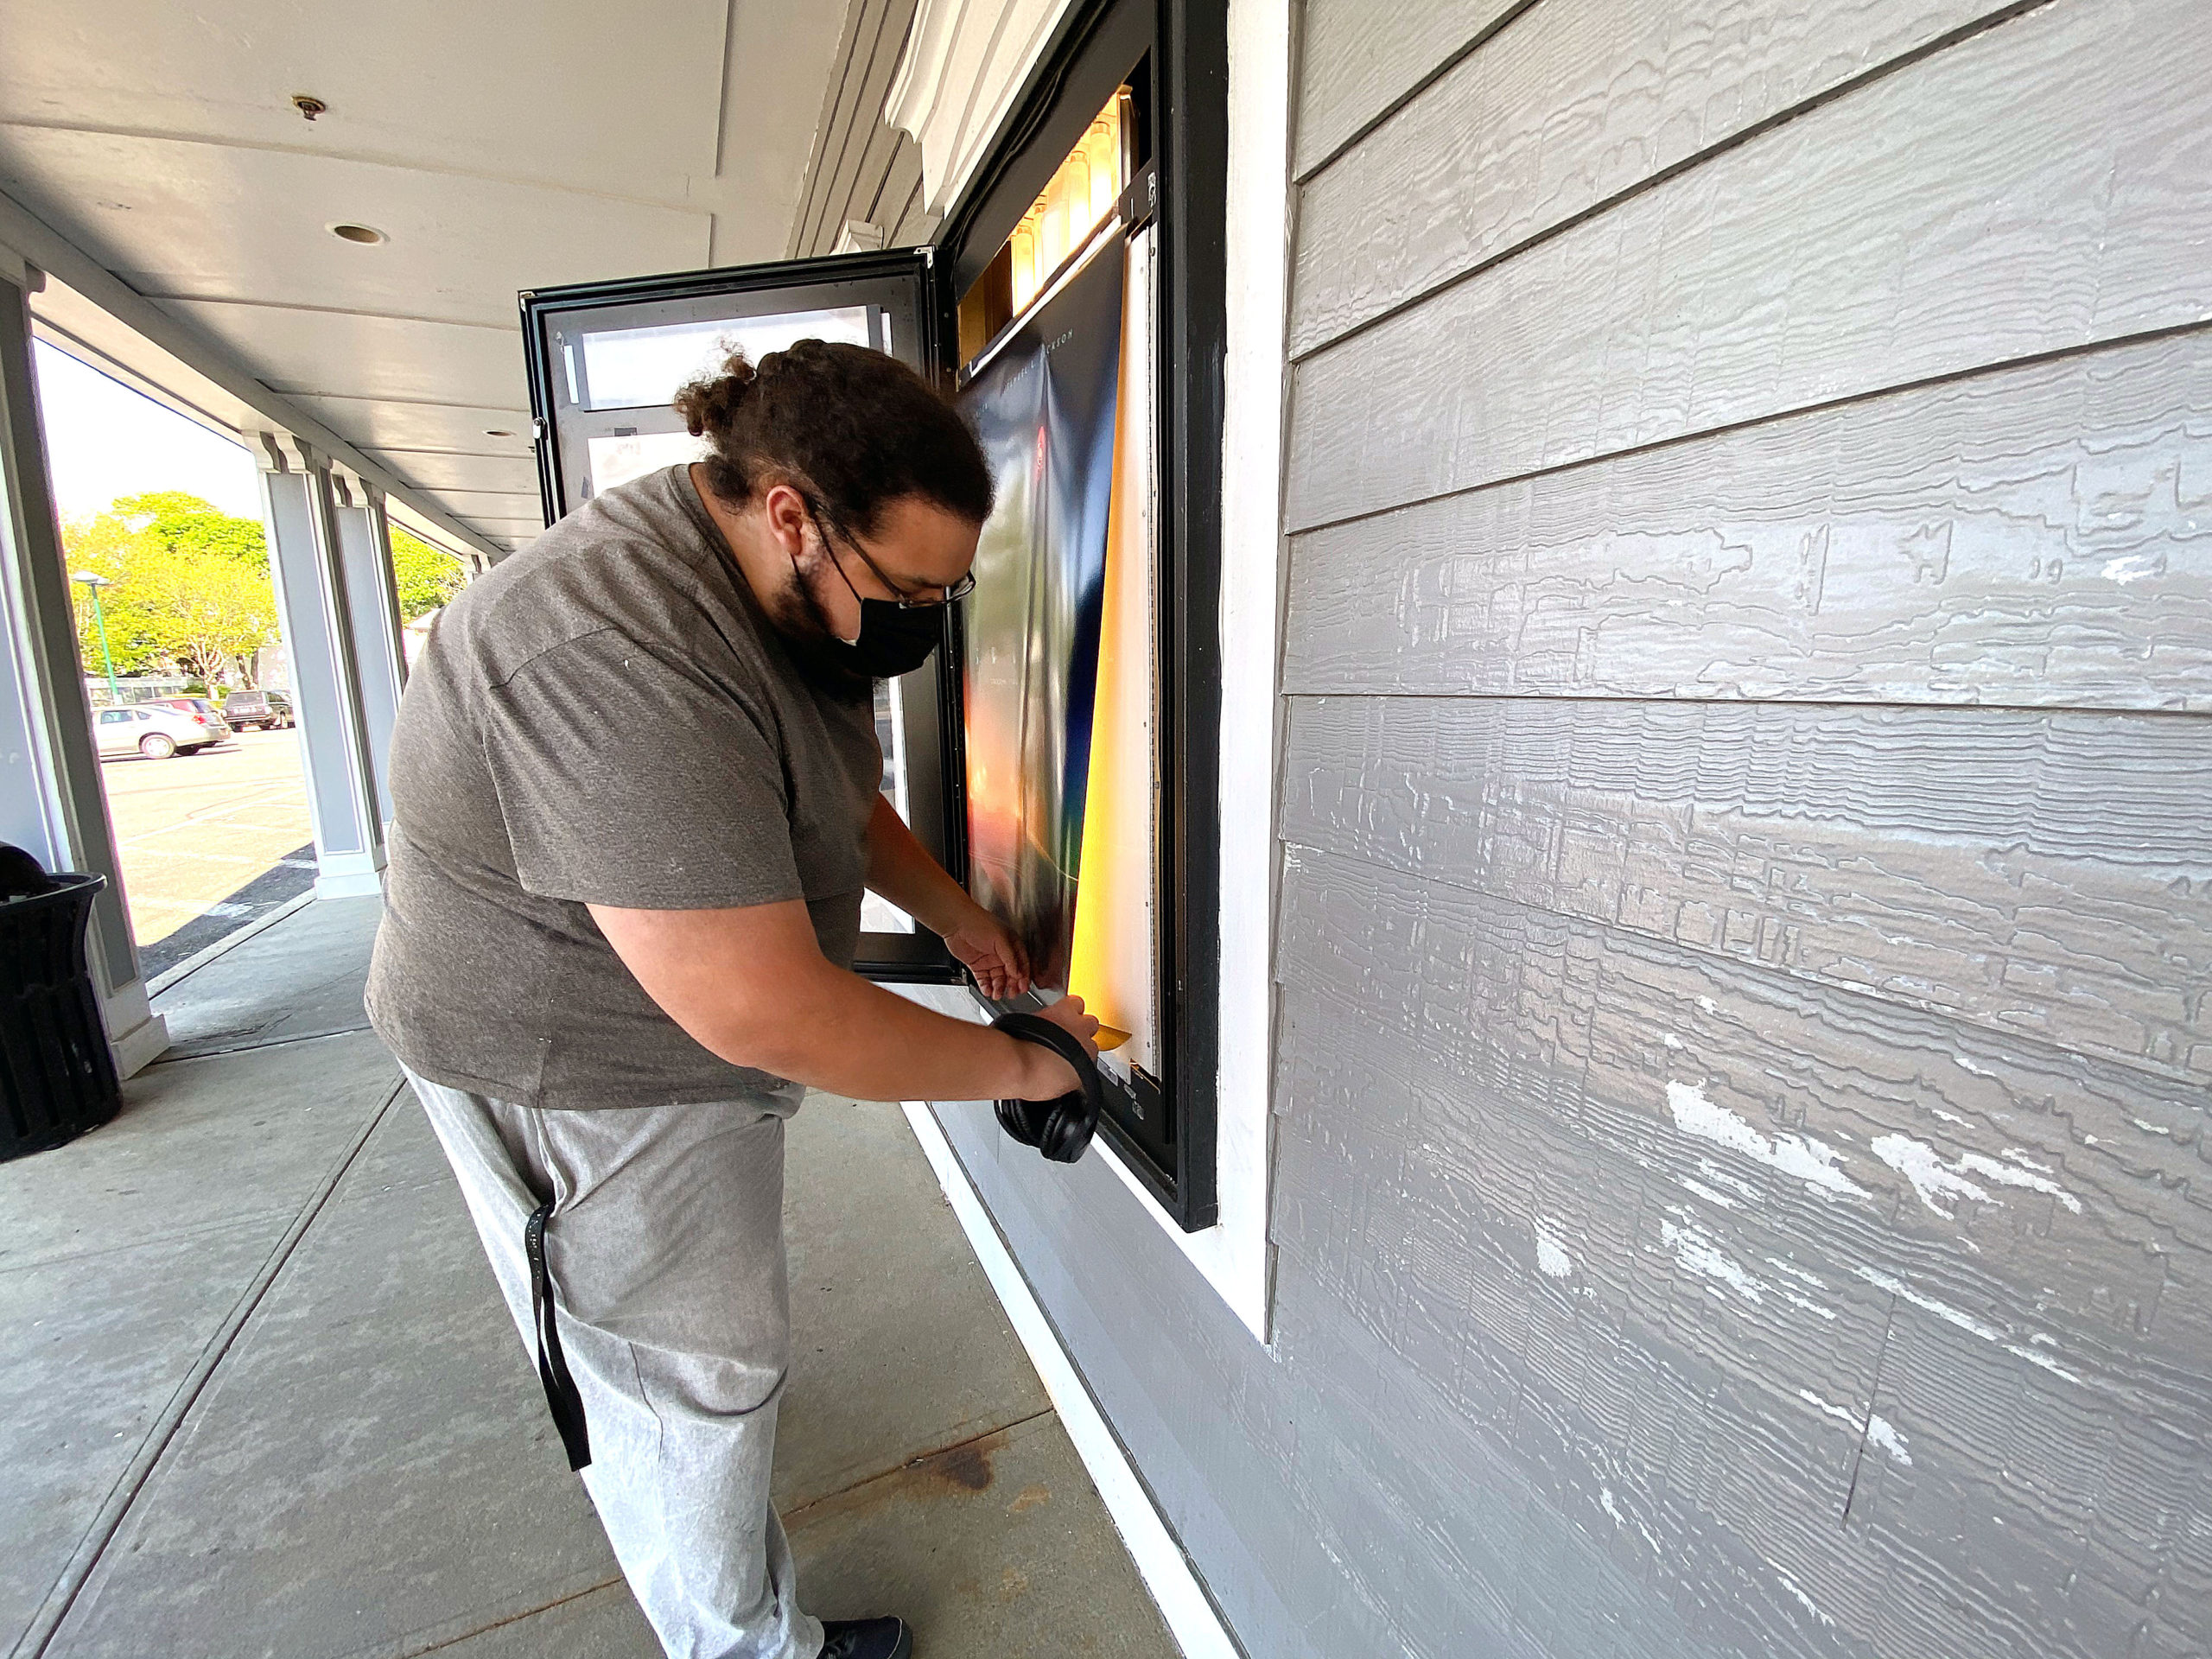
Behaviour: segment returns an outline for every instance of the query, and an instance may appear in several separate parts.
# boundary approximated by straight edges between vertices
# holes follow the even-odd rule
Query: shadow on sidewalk
[[[311,888],[316,874],[312,842],[283,855],[279,862],[214,904],[199,917],[156,943],[140,948],[141,975],[149,981]]]

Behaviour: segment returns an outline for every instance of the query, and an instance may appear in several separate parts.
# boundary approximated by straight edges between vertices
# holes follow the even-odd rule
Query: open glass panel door
[[[905,251],[741,267],[536,290],[521,296],[541,486],[548,524],[605,490],[657,469],[696,460],[702,450],[671,404],[678,388],[740,347],[754,360],[804,338],[844,340],[888,353],[933,379],[938,377],[936,312],[929,298],[930,263],[924,252]],[[931,853],[961,879],[965,844],[946,763],[957,752],[957,619],[947,616],[948,639],[920,671],[878,687],[876,716],[885,760],[884,792]],[[857,969],[880,980],[955,980],[956,965],[934,936],[871,893],[864,905]]]

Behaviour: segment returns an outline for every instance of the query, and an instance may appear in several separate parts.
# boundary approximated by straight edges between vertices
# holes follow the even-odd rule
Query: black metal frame
[[[1164,879],[1159,905],[1165,1104],[1172,1109],[1173,1140],[1151,1146],[1110,1111],[1100,1130],[1147,1188],[1185,1230],[1199,1230],[1218,1219],[1216,1174],[1219,932],[1220,499],[1226,302],[1227,35],[1223,0],[1095,0],[1074,8],[1014,104],[999,139],[937,236],[940,340],[957,340],[956,308],[1098,110],[1139,63],[1149,61],[1149,167],[1159,185],[1149,203],[1158,230],[1161,286],[1155,383],[1161,388],[1160,525],[1163,569]]]
[[[1173,1135],[1144,1138],[1111,1111],[1100,1128],[1129,1168],[1186,1231],[1211,1226],[1217,1217],[1215,1165],[1218,1053],[1220,512],[1226,290],[1227,41],[1224,0],[1090,0],[1071,9],[1016,101],[982,167],[926,250],[852,255],[576,286],[520,296],[542,489],[549,524],[564,498],[562,462],[550,420],[556,401],[546,333],[550,320],[605,306],[754,292],[791,298],[790,290],[862,280],[904,280],[916,286],[918,354],[950,389],[958,298],[976,280],[1100,107],[1139,65],[1148,73],[1148,203],[1159,238],[1160,527],[1162,559],[1163,888],[1159,904],[1165,1096]],[[935,677],[945,865],[964,882],[967,840],[961,709],[962,621],[954,607]],[[940,946],[929,961],[862,963],[875,978],[957,982],[961,976]],[[1156,1122],[1143,1080],[1119,1113]]]

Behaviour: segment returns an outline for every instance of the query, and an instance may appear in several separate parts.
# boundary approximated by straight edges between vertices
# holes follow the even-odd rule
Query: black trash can
[[[57,1146],[113,1119],[120,1107],[119,1084],[89,969],[86,938],[92,905],[106,880],[102,874],[54,874],[46,892],[0,899],[0,1161]]]

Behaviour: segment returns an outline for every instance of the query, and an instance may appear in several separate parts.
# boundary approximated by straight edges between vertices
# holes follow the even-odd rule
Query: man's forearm
[[[870,889],[941,936],[955,931],[975,906],[972,900],[925,849],[887,799],[879,797],[869,824],[867,884]]]
[[[795,898],[753,906],[700,911],[658,911],[589,906],[594,920],[648,995],[699,1044],[726,1060],[834,1091],[870,1099],[1049,1098],[1074,1086],[1074,1072],[1052,1052],[973,1023],[942,1015],[878,988],[822,956],[805,902]],[[1071,997],[1062,1005],[1083,1037],[1096,1027]]]
[[[787,1005],[807,1012],[764,1028],[730,1033],[728,1045],[709,1044],[726,1058],[832,1092],[863,1099],[982,1099],[1025,1096],[1035,1089],[1046,1052],[984,1027],[940,1014],[825,962],[807,984],[787,986]]]

